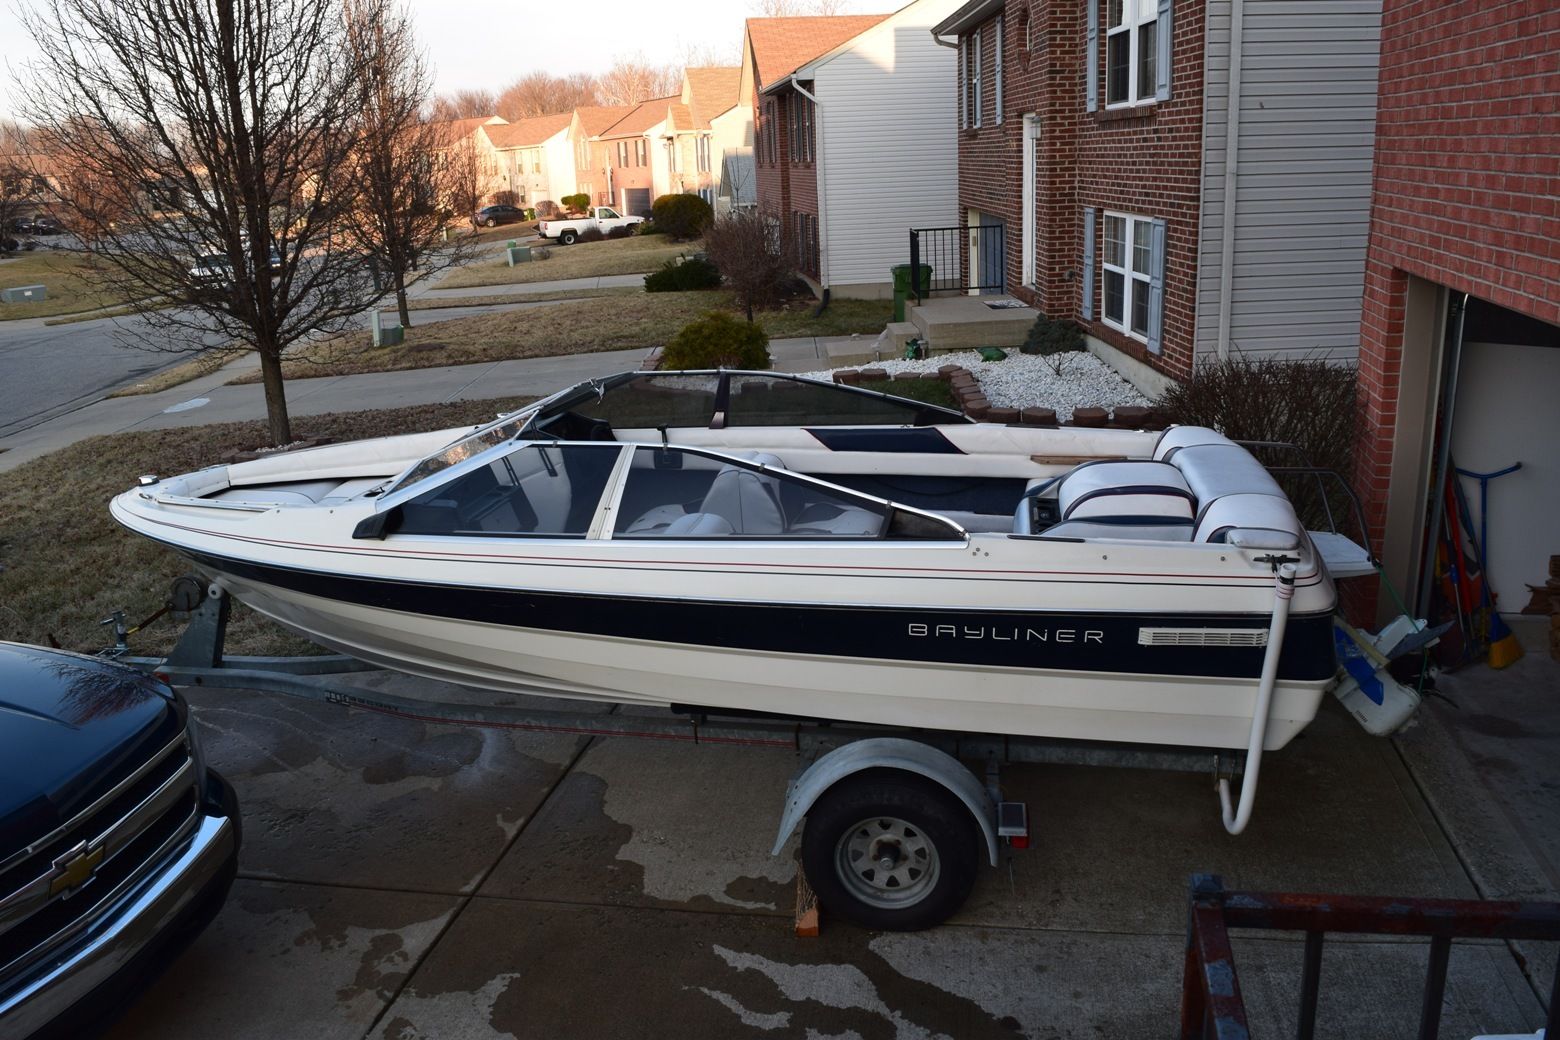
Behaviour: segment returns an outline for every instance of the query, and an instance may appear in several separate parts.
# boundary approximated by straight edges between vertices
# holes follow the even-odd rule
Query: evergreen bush
[[[664,348],[661,359],[662,369],[695,369],[728,368],[761,370],[771,368],[771,360],[767,348],[768,336],[759,325],[741,321],[727,312],[711,311],[683,328]]]
[[[664,232],[679,240],[695,238],[703,234],[714,220],[713,208],[702,198],[695,194],[680,193],[664,195],[654,200],[652,207],[653,222]]]
[[[694,291],[718,288],[721,283],[721,277],[717,268],[707,260],[700,258],[670,259],[660,269],[645,276],[644,280],[646,292]]]

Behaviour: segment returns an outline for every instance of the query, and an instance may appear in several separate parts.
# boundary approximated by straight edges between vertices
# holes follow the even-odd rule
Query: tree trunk
[[[274,348],[260,348],[258,352],[260,356],[262,380],[266,404],[269,429],[272,446],[279,447],[292,441],[279,351]]]
[[[394,274],[395,293],[400,323],[403,328],[411,328],[405,283],[404,272],[398,269]]]

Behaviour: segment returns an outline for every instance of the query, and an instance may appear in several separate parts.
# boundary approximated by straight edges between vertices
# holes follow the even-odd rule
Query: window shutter
[[[1161,101],[1168,100],[1170,96],[1172,41],[1172,14],[1173,0],[1158,0],[1158,10],[1156,34],[1156,98]]]
[[[995,122],[1000,125],[1003,120],[1003,85],[1004,71],[1003,67],[1005,46],[1004,37],[1005,21],[1003,15],[998,15],[995,28],[994,75],[993,87],[995,111]]]
[[[1085,321],[1093,321],[1094,273],[1096,210],[1087,206],[1084,210],[1084,229],[1081,315]]]
[[[1099,0],[1084,0],[1086,8],[1086,109],[1091,112],[1096,111],[1098,107],[1099,25]]]
[[[967,74],[969,36],[960,37],[958,55],[958,81],[957,85],[959,94],[960,122],[961,129],[968,128],[968,85]]]
[[[977,128],[982,127],[983,113],[983,93],[982,89],[983,63],[983,50],[982,37],[978,29],[974,38],[974,46],[972,58],[972,72],[973,94],[971,105],[973,109],[972,124]]]
[[[1153,219],[1152,226],[1151,255],[1150,259],[1151,273],[1149,294],[1147,347],[1150,352],[1156,354],[1162,353],[1162,342],[1164,299],[1164,278],[1166,259],[1166,222],[1161,219]]]

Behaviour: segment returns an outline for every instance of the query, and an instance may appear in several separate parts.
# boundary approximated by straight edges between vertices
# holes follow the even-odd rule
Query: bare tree
[[[782,234],[779,227],[755,210],[740,210],[717,218],[705,233],[704,249],[736,296],[738,304],[745,309],[748,322],[753,322],[755,309],[774,307],[784,298],[797,269],[797,249],[790,237]]]
[[[463,214],[475,222],[475,213],[483,196],[484,179],[481,155],[472,132],[461,133],[458,126],[448,123],[434,123],[431,129],[432,176],[437,187],[437,202],[445,212]]]
[[[835,16],[848,13],[848,0],[751,0],[750,9],[754,17]]]
[[[432,75],[418,47],[409,17],[393,0],[346,0],[347,41],[357,65],[365,71],[360,141],[346,172],[358,189],[358,204],[344,215],[344,229],[376,273],[390,281],[402,327],[411,327],[405,284],[413,271],[442,269],[465,258],[461,243],[440,244],[446,216],[439,202],[457,167],[437,163],[442,128],[423,115],[431,93]]]
[[[597,105],[599,101],[595,76],[585,73],[577,73],[565,76],[555,76],[543,71],[534,71],[516,80],[498,94],[496,101],[496,114],[511,121],[538,116],[569,112],[576,108]]]
[[[133,299],[163,298],[175,306],[144,309],[136,345],[186,352],[196,343],[234,342],[259,354],[271,440],[280,445],[292,439],[282,376],[283,351],[308,337],[339,332],[374,298],[362,259],[338,231],[342,215],[356,205],[355,183],[346,175],[357,143],[364,77],[347,44],[338,0],[37,0],[24,18],[45,59],[33,63],[20,84],[26,112],[61,167],[90,182],[123,186],[126,218],[105,226],[90,247],[109,269],[110,285]]]
[[[654,98],[666,97],[677,93],[681,86],[682,68],[675,65],[659,65],[649,62],[642,53],[615,57],[613,66],[598,77],[599,95],[603,105],[630,105]]]
[[[443,122],[471,118],[493,116],[496,108],[496,97],[490,89],[465,89],[446,95],[441,95],[433,101],[432,115],[435,122]]]

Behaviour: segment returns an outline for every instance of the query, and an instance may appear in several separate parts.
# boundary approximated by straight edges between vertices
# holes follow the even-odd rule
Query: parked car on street
[[[146,985],[157,971],[216,915],[235,877],[241,826],[236,797],[228,782],[206,767],[186,704],[180,694],[154,678],[107,660],[13,643],[0,643],[0,1035],[10,1040],[88,1035]]]
[[[589,216],[540,221],[537,232],[543,237],[555,239],[562,245],[573,244],[586,229],[594,228],[604,233],[614,228],[641,223],[645,218],[638,216],[622,216],[609,206],[594,207]]]
[[[486,227],[493,227],[504,224],[521,222],[525,220],[525,210],[518,207],[507,205],[491,205],[478,210],[473,218],[475,224]]]

